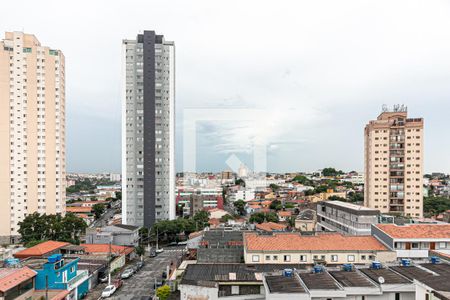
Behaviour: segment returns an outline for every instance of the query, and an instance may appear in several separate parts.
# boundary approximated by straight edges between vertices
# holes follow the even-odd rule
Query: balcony
[[[320,211],[317,212],[318,218],[318,222],[324,222],[327,224],[333,225],[328,222],[328,220],[346,226],[352,227],[356,229],[370,229],[372,224],[368,223],[360,223],[354,222],[345,218],[340,217],[333,214],[328,213]],[[324,217],[325,221],[321,221],[320,217]]]
[[[75,288],[82,283],[89,277],[88,270],[78,270],[76,276],[67,282],[67,290],[69,290],[69,291]]]

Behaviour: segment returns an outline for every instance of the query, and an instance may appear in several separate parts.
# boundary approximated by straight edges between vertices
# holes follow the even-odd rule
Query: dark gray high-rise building
[[[144,34],[138,34],[136,39],[124,40],[122,44],[123,59],[122,98],[123,102],[122,113],[122,223],[127,224],[150,227],[156,221],[164,219],[173,219],[175,215],[175,177],[174,154],[175,92],[175,47],[173,42],[165,41],[163,35],[156,35],[154,31],[144,31]]]

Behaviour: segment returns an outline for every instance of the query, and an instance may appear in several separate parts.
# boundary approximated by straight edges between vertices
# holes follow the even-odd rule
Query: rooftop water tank
[[[373,269],[381,269],[382,267],[381,263],[378,261],[373,261],[371,267]]]
[[[323,272],[323,266],[319,265],[315,265],[313,268],[313,272],[315,273],[319,273]]]
[[[432,264],[436,264],[440,262],[440,258],[436,256],[432,256],[430,259]]]
[[[411,266],[411,260],[406,258],[402,258],[401,261],[402,266],[407,267],[407,266]]]
[[[291,269],[284,269],[283,271],[283,275],[286,277],[292,277],[293,275],[293,270]]]
[[[351,264],[343,264],[343,270],[349,272],[353,270],[353,265]]]
[[[60,259],[61,261],[62,255],[60,254],[52,254],[54,255],[50,255],[48,258],[48,262],[51,263],[55,263],[59,261]]]

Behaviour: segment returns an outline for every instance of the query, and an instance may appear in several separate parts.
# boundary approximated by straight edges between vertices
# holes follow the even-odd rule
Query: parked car
[[[101,283],[105,283],[108,282],[108,274],[106,273],[104,274],[103,274],[98,277],[98,281]]]
[[[188,242],[186,241],[182,241],[184,242],[180,242],[176,245],[182,246],[180,245],[187,245]]]
[[[143,261],[138,261],[135,265],[139,271],[144,265],[145,265]]]
[[[122,272],[121,277],[123,279],[127,279],[131,277],[134,273],[134,270],[132,268],[128,268],[123,271],[125,272]]]
[[[164,249],[162,248],[158,248],[160,249],[156,249],[156,253],[160,253],[164,252]]]
[[[173,246],[177,246],[177,242],[172,242],[168,244],[169,247]]]
[[[149,257],[156,257],[157,256],[156,249],[155,248],[151,248],[149,252]]]
[[[123,281],[119,278],[117,278],[113,280],[112,283],[116,288],[117,289],[118,289],[123,285]]]
[[[167,272],[165,271],[162,272],[162,277],[163,279],[167,279]]]
[[[113,295],[117,289],[115,285],[108,285],[102,292],[101,297],[103,298],[107,298]]]

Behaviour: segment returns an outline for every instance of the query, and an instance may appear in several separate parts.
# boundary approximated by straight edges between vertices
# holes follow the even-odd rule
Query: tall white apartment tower
[[[406,107],[397,105],[390,112],[386,107],[376,120],[369,121],[365,128],[365,183],[364,188],[365,192],[364,199],[365,206],[380,210],[381,213],[387,213],[419,218],[423,215],[423,135],[424,122],[422,118],[408,118]]]
[[[18,237],[19,222],[23,221],[27,214],[37,212],[43,214],[65,213],[65,59],[61,51],[41,45],[35,36],[21,32],[7,32],[4,39],[0,42],[0,199],[1,206],[0,213],[0,237],[1,243],[15,242]]]
[[[175,176],[174,153],[175,97],[175,47],[173,42],[165,41],[163,35],[156,35],[154,31],[146,31],[137,35],[136,39],[123,40],[122,45],[123,68],[122,123],[122,223],[127,224],[149,227],[159,220],[175,218]]]

